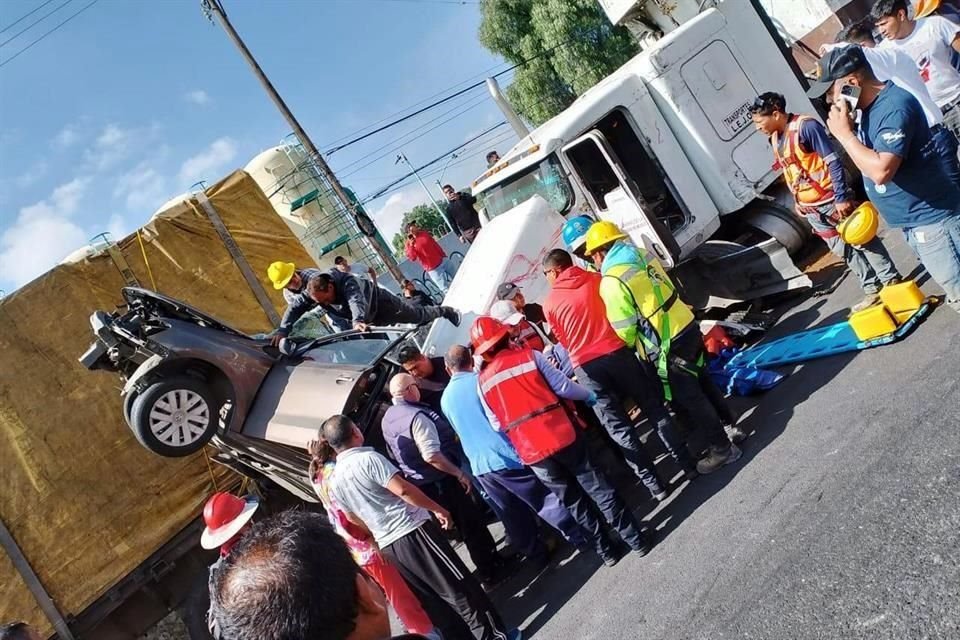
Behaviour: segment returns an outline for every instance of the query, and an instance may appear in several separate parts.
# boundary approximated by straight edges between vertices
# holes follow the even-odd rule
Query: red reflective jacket
[[[479,385],[485,401],[500,423],[501,427],[514,446],[522,462],[526,464],[534,464],[571,445],[576,439],[576,431],[560,400],[540,373],[531,350],[519,350],[505,349],[496,354],[479,374]]]

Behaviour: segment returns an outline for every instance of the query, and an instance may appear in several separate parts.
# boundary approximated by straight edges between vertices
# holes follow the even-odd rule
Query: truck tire
[[[195,453],[204,447],[216,433],[218,424],[218,411],[221,403],[216,400],[217,395],[205,381],[186,375],[180,375],[158,380],[138,393],[131,406],[129,425],[138,441],[148,450],[165,457],[182,457]]]
[[[791,256],[795,256],[802,248],[811,235],[809,224],[795,213],[773,202],[766,202],[758,201],[750,205],[744,212],[742,219],[743,224],[760,231],[776,240],[785,247]]]

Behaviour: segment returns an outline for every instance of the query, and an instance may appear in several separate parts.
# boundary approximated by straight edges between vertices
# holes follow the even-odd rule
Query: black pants
[[[374,301],[371,305],[371,316],[368,320],[369,324],[378,325],[409,324],[423,325],[444,316],[440,306],[422,306],[416,305],[377,286],[374,296]]]
[[[444,634],[444,638],[451,640],[473,638],[477,640],[505,640],[507,630],[502,620],[480,585],[471,575],[461,560],[452,549],[435,523],[428,521],[414,531],[382,549],[383,554],[393,563]],[[459,631],[460,625],[445,625],[434,618],[438,605],[438,600],[452,608],[470,630],[469,635]]]
[[[419,487],[425,494],[450,512],[452,519],[461,535],[482,580],[491,578],[499,560],[496,544],[485,523],[483,513],[465,492],[457,480],[451,476],[446,476],[440,480]]]
[[[683,360],[683,365],[672,361],[668,369],[668,381],[672,394],[671,406],[680,418],[692,431],[689,442],[691,448],[695,451],[702,451],[711,446],[727,448],[729,442],[715,404],[726,405],[721,393],[710,379],[704,368],[695,366],[704,351],[703,341],[698,327],[692,325],[671,341],[670,355]]]
[[[578,437],[576,441],[566,448],[530,466],[539,479],[558,497],[585,531],[590,542],[599,553],[609,551],[611,546],[594,511],[594,506],[599,509],[608,523],[632,549],[637,549],[644,545],[644,537],[634,516],[602,473],[594,467],[588,457],[582,438]]]
[[[643,414],[655,427],[667,450],[682,469],[692,469],[694,463],[663,402],[657,380],[647,374],[633,350],[626,346],[618,350],[587,362],[577,369],[578,379],[597,394],[598,400],[595,410],[603,426],[624,452],[624,457],[653,495],[659,492],[659,483],[650,457],[643,449],[635,427],[623,407],[624,399],[631,398],[639,405]]]

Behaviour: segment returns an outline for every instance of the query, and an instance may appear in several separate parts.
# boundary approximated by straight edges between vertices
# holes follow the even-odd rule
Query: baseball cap
[[[508,282],[498,285],[497,292],[497,296],[498,300],[511,300],[516,297],[517,293],[519,293],[520,289],[516,284]]]
[[[836,81],[869,65],[860,46],[849,45],[842,47],[837,47],[827,52],[818,62],[815,70],[817,81],[813,83],[807,93],[809,98],[821,98]]]

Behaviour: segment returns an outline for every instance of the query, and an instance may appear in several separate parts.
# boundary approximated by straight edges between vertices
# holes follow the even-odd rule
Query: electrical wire
[[[3,33],[31,15],[35,13],[41,9],[45,6],[54,1],[52,0],[47,0],[12,23],[1,29],[0,28],[0,33]]]
[[[482,80],[409,114],[398,118],[369,132],[352,138],[325,151],[324,155],[328,156],[346,147],[350,146],[388,129],[449,101],[456,97],[485,84],[487,80]],[[558,44],[516,64],[503,71],[493,75],[494,78],[498,77],[523,66],[534,60],[549,54],[559,48],[569,44],[570,39]]]
[[[93,0],[79,10],[39,37],[13,55],[0,63],[0,67],[4,66],[15,59],[47,37],[55,32],[98,2],[98,0]]]
[[[66,0],[66,1],[41,17],[32,22],[9,38],[0,43],[0,48],[11,42],[27,31],[31,29],[38,24],[64,7],[72,2],[74,0]]]

